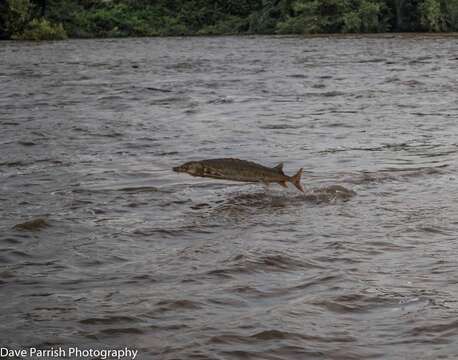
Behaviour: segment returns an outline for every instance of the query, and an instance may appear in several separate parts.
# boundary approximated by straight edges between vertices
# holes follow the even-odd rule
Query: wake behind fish
[[[317,187],[305,190],[303,194],[269,186],[269,188],[253,185],[248,187],[244,186],[241,189],[218,192],[212,196],[206,196],[204,202],[199,196],[199,199],[191,199],[189,207],[196,212],[215,213],[231,212],[233,215],[245,213],[272,213],[282,210],[286,211],[309,204],[333,204],[348,201],[357,194],[355,191],[340,185],[332,185]]]

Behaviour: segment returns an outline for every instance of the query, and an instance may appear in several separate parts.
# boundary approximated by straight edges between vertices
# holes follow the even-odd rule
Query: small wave
[[[160,88],[152,87],[146,87],[143,89],[157,92],[171,93],[172,91],[172,90]]]
[[[98,333],[104,335],[113,335],[132,334],[136,335],[135,334],[139,335],[145,333],[145,331],[140,328],[137,328],[129,327],[127,328],[112,328],[100,330]]]
[[[191,98],[186,96],[169,96],[171,97],[167,97],[156,99],[154,99],[150,101],[150,105],[157,105],[161,106],[173,105],[179,103],[189,103],[191,100]]]
[[[432,334],[439,336],[450,336],[454,337],[458,331],[458,320],[452,320],[448,321],[445,321],[438,323],[437,322],[428,324],[420,325],[415,326],[414,328],[409,331],[409,334],[416,337],[421,336],[426,336],[431,337]]]
[[[448,165],[440,165],[435,167],[428,167],[397,169],[390,169],[382,170],[374,172],[363,172],[354,176],[350,176],[350,178],[345,180],[345,182],[359,185],[374,182],[379,183],[387,181],[391,181],[400,180],[404,178],[417,177],[421,177],[427,175],[433,175],[444,174],[444,168],[448,167]]]
[[[0,166],[12,167],[16,167],[27,166],[31,164],[23,161],[8,161],[6,162],[2,162],[1,161]]]
[[[205,59],[199,59],[197,60],[191,60],[183,62],[179,62],[174,64],[170,64],[165,66],[167,69],[174,70],[178,72],[190,71],[194,71],[198,70],[202,68],[208,69],[208,65],[210,64],[210,61]]]
[[[50,225],[46,219],[41,218],[37,218],[32,220],[17,224],[13,227],[14,229],[18,230],[33,231],[37,231],[41,230],[50,226]]]
[[[142,186],[138,187],[126,187],[118,189],[115,190],[125,192],[132,193],[136,193],[151,192],[155,192],[159,191],[159,189],[155,187],[151,186]]]
[[[418,227],[418,230],[422,231],[422,232],[434,234],[447,235],[451,235],[451,236],[455,234],[455,233],[456,232],[451,229],[444,228],[444,227],[428,225],[422,225]]]
[[[387,77],[384,82],[386,83],[399,82],[400,80],[400,78],[396,76],[390,76],[392,77]]]
[[[370,59],[360,60],[355,63],[379,63],[384,62],[387,60],[383,58],[372,58],[374,59]]]
[[[294,332],[283,331],[274,329],[271,330],[265,330],[254,334],[249,337],[251,338],[261,340],[286,340],[290,339],[307,340],[315,340],[319,337],[309,336],[302,334]]]
[[[325,186],[317,189],[310,190],[305,193],[305,197],[308,201],[320,203],[327,203],[339,201],[346,201],[356,195],[356,192],[350,189],[348,189],[340,185],[333,185],[329,186]]]
[[[50,321],[50,319],[62,318],[70,316],[71,313],[74,312],[76,308],[72,306],[43,306],[39,307],[35,307],[29,314],[31,320],[39,322],[40,321]]]
[[[432,62],[429,60],[433,60],[433,57],[429,56],[422,56],[415,59],[409,61],[408,63],[409,65],[422,64],[428,64]]]
[[[284,208],[282,207],[297,205],[303,203],[304,199],[304,195],[297,191],[291,192],[285,190],[279,189],[278,190],[273,188],[276,185],[272,185],[272,188],[261,191],[251,193],[249,192],[237,192],[229,196],[218,208],[234,207],[238,206],[248,208],[263,208],[268,209],[269,207],[274,208]]]
[[[77,194],[101,194],[115,192],[125,192],[131,194],[150,192],[153,193],[162,191],[158,188],[153,186],[137,186],[139,187],[131,186],[115,188],[80,188],[72,189],[71,192]]]
[[[383,317],[387,310],[404,312],[410,312],[422,309],[426,306],[431,305],[431,300],[427,298],[420,298],[416,297],[407,299],[400,294],[388,293],[382,293],[378,295],[367,295],[363,293],[350,293],[336,296],[329,299],[318,299],[312,302],[313,305],[323,307],[332,312],[344,314],[347,313],[361,313],[372,314],[371,317]]]
[[[322,267],[314,262],[298,258],[291,255],[282,254],[278,253],[261,255],[257,254],[240,254],[226,260],[221,263],[227,266],[212,270],[206,273],[209,275],[214,275],[223,277],[238,273],[251,273],[267,271],[270,272],[283,272],[296,271],[301,269],[320,268]]]
[[[318,287],[327,286],[326,283],[330,284],[338,282],[343,278],[339,275],[330,275],[326,274],[322,275],[314,276],[298,284],[277,287],[266,290],[254,286],[244,285],[240,285],[226,289],[232,294],[236,293],[239,294],[245,298],[260,298],[262,299],[284,297],[290,297],[294,294],[298,293],[303,294],[304,290],[313,287]],[[317,265],[314,261],[310,267],[315,267],[322,270],[326,270],[325,266]],[[291,269],[294,271],[298,269]]]
[[[238,191],[232,194],[226,195],[226,199],[209,204],[211,206],[202,205],[201,210],[204,209],[206,217],[211,216],[212,219],[227,219],[238,220],[246,222],[254,217],[258,218],[264,214],[281,213],[285,213],[289,212],[295,208],[303,207],[305,203],[321,204],[324,203],[334,203],[351,199],[357,193],[340,185],[332,185],[314,189],[307,189],[304,194],[292,189],[288,190],[276,189],[273,184],[272,187],[263,191],[251,192],[242,192]]]
[[[0,241],[3,242],[14,245],[16,244],[20,244],[22,242],[19,239],[11,237],[3,237],[5,238],[0,238]]]
[[[80,320],[79,319],[79,323],[89,325],[99,325],[116,324],[129,322],[133,322],[137,321],[137,319],[132,317],[124,316],[106,316],[108,317],[88,318]]]
[[[106,96],[102,96],[98,97],[97,101],[100,102],[108,101],[109,102],[119,102],[123,100],[123,98],[122,96],[114,95],[104,95]]]
[[[14,249],[7,249],[9,250],[2,249],[2,251],[7,253],[13,257],[18,258],[27,259],[32,258],[32,255],[26,252]],[[42,264],[40,263],[25,263],[22,265],[47,265],[47,263]]]
[[[314,336],[310,336],[294,332],[285,331],[274,329],[269,330],[265,330],[249,335],[224,334],[211,337],[208,341],[209,343],[220,344],[230,344],[251,343],[260,341],[283,340],[315,340],[320,337]]]
[[[213,231],[203,228],[199,225],[186,225],[188,226],[183,226],[176,228],[144,228],[136,229],[131,233],[135,235],[146,236],[160,235],[162,237],[172,238],[176,238],[182,236],[184,236],[190,233],[193,234],[212,234]]]
[[[305,74],[291,74],[286,76],[289,76],[287,77],[296,78],[308,78],[309,76]]]
[[[141,275],[136,275],[132,276],[129,280],[125,281],[128,283],[135,283],[140,282],[145,283],[143,282],[153,283],[157,282],[157,279],[151,275],[149,274],[139,274]]]
[[[279,345],[272,349],[255,351],[239,350],[227,350],[221,352],[225,358],[238,359],[267,359],[271,360],[294,359],[324,359],[325,352],[317,350],[313,350],[307,349],[302,346]],[[357,359],[356,357],[348,358],[350,357],[339,357],[336,358]],[[328,357],[331,358],[335,358],[337,357]]]
[[[269,124],[265,125],[259,126],[260,129],[270,129],[274,130],[287,129],[298,129],[303,127],[306,125],[300,124],[301,125],[291,124]]]
[[[351,147],[331,148],[320,151],[321,154],[341,152],[352,151],[375,151],[373,152],[380,151],[388,150],[397,151],[401,151],[409,149],[410,147],[411,146],[406,143],[395,143],[391,144],[385,144],[377,146],[363,147]]]
[[[324,123],[323,125],[324,127],[333,128],[355,128],[355,126],[351,124],[343,122],[330,122],[328,123]]]
[[[34,142],[32,141],[28,141],[22,140],[17,142],[19,143],[17,144],[27,147],[38,145]]]
[[[164,300],[158,301],[155,305],[157,308],[156,307],[155,311],[160,312],[168,311],[185,310],[191,310],[200,309],[205,306],[202,303],[195,301],[184,299],[177,300],[173,299],[166,299],[168,300]]]
[[[91,133],[92,136],[102,137],[113,138],[120,138],[124,136],[124,134],[120,132],[112,131],[111,132],[103,133]]]
[[[417,80],[411,79],[413,80],[408,80],[400,81],[400,84],[411,87],[415,87],[420,85],[424,85],[424,83]]]
[[[232,98],[224,97],[220,97],[218,98],[207,101],[209,102],[206,103],[211,104],[217,104],[215,105],[222,104],[229,104],[234,103],[235,100]]]
[[[211,205],[207,203],[201,203],[193,205],[190,208],[194,210],[198,210],[200,209],[207,208],[211,207]]]
[[[307,93],[306,96],[310,96],[327,97],[334,97],[343,96],[347,94],[345,92],[337,91],[329,91],[327,92],[315,92]]]

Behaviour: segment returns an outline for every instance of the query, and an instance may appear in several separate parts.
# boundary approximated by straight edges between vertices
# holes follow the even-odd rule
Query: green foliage
[[[216,24],[206,26],[197,32],[198,35],[230,35],[239,34],[245,32],[248,27],[248,23],[247,20],[236,16],[229,16],[223,20],[218,21]]]
[[[293,5],[296,17],[302,19],[302,23],[292,19],[280,24],[279,31],[284,32],[291,28],[295,32],[315,33],[330,32],[376,32],[387,31],[389,28],[389,13],[385,4],[378,0],[297,0]]]
[[[359,12],[357,11],[350,11],[352,12],[348,12],[343,15],[343,20],[344,22],[342,30],[343,32],[356,33],[361,31],[362,25],[362,19]]]
[[[360,32],[375,32],[380,31],[380,24],[379,20],[381,12],[381,5],[375,2],[364,0],[361,3],[358,13],[361,19],[361,23]]]
[[[268,34],[276,33],[285,34],[323,33],[349,32],[353,33],[364,32],[407,31],[458,31],[458,0],[203,0],[0,0],[0,38],[63,38],[67,34],[71,37],[116,37],[133,36],[238,34],[245,33]]]
[[[111,8],[105,8],[95,9],[91,12],[85,13],[83,17],[79,17],[79,20],[84,23],[84,27],[87,32],[96,34],[103,37],[115,37],[131,35],[141,35],[146,30],[141,28],[142,23],[136,13],[128,12],[128,8],[127,5],[119,4],[121,5],[116,5]]]
[[[389,30],[389,14],[386,10],[386,7],[381,3],[377,1],[361,0],[353,11],[344,14],[344,23],[343,32],[360,32],[364,33],[385,32]]]
[[[248,31],[249,33],[266,34],[271,34],[275,32],[276,26],[278,21],[282,16],[282,12],[281,5],[278,1],[272,0],[263,0],[261,8],[251,13],[248,18],[249,24]]]
[[[27,26],[23,32],[19,34],[14,36],[14,38],[22,40],[31,40],[35,41],[50,40],[59,40],[66,39],[67,35],[62,25],[63,24],[54,24],[45,19],[33,19]]]
[[[3,2],[0,7],[0,37],[10,37],[18,33],[22,32],[27,23],[29,19],[30,13],[30,0],[9,0]]]
[[[303,28],[306,33],[326,33],[341,32],[344,23],[344,19],[343,15],[347,12],[351,10],[349,6],[349,0],[298,0],[293,4],[293,8],[298,15],[303,18],[304,26]]]
[[[179,19],[172,17],[171,17],[166,16],[161,19],[161,25],[159,30],[158,31],[158,35],[168,36],[185,35],[189,34],[189,31],[186,26],[179,21]]]
[[[302,34],[306,33],[304,20],[302,17],[296,16],[292,16],[287,18],[283,21],[279,22],[276,27],[276,32],[280,34]]]
[[[443,16],[441,12],[441,6],[439,0],[424,0],[420,5],[420,12],[421,16],[420,21],[421,24],[426,30],[435,32],[440,31],[444,28],[444,21]]]
[[[442,6],[443,11],[446,30],[451,31],[458,31],[458,0],[444,0]]]

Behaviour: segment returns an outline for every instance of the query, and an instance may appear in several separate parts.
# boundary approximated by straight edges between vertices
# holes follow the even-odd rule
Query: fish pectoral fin
[[[287,188],[288,186],[287,185],[287,181],[281,181],[277,183],[280,184],[282,187]]]
[[[220,171],[216,169],[212,168],[205,168],[204,171],[204,175],[207,176],[219,177],[223,177],[224,174]]]
[[[224,177],[224,173],[219,171],[215,171],[214,170],[213,175],[220,177]]]

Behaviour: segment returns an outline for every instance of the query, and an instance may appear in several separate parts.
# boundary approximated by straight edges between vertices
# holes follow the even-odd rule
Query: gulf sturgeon
[[[295,175],[291,176],[285,175],[283,171],[283,162],[272,168],[261,165],[254,162],[232,158],[223,158],[219,159],[212,159],[188,162],[173,168],[174,172],[181,172],[189,174],[193,176],[245,182],[261,182],[266,184],[277,183],[286,188],[289,181],[299,190],[304,193],[304,189],[300,181],[303,169],[299,169]]]

